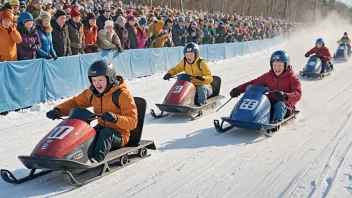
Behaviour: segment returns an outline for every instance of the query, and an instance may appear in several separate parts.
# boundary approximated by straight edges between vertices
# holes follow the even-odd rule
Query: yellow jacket
[[[205,81],[201,81],[195,78],[191,80],[192,83],[197,86],[198,85],[210,86],[210,83],[213,81],[212,74],[206,61],[199,56],[193,63],[194,64],[189,64],[185,59],[181,61],[178,65],[173,68],[172,68],[167,72],[173,76],[183,71],[187,74],[195,77],[198,76],[204,76],[202,77],[206,80]],[[200,63],[200,70],[198,67],[197,63],[199,59],[202,59]]]
[[[338,43],[342,43],[340,42],[347,44],[351,44],[351,40],[347,37],[348,38],[343,37],[338,41],[336,42]]]

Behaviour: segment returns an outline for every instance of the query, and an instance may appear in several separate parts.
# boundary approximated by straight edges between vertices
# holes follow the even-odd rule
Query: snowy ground
[[[336,63],[332,76],[322,80],[301,79],[303,92],[303,97],[296,107],[301,111],[298,118],[288,123],[276,134],[271,138],[265,139],[256,132],[239,129],[235,129],[223,134],[217,133],[213,126],[213,119],[228,115],[238,99],[235,99],[217,113],[212,114],[190,123],[186,117],[174,116],[156,120],[147,112],[143,139],[155,140],[158,150],[152,152],[152,156],[83,187],[76,189],[64,184],[59,173],[53,173],[38,179],[19,185],[12,185],[0,180],[0,197],[144,197],[295,197],[352,197],[352,155],[351,151],[352,141],[352,72],[350,63]],[[269,70],[269,55],[276,49],[286,49],[291,56],[292,64],[297,75],[305,63],[304,53],[312,47],[317,37],[325,37],[333,53],[337,47],[336,41],[347,28],[336,27],[328,31],[324,28],[318,27],[314,29],[321,34],[305,31],[284,45],[269,49],[258,53],[211,64],[212,73],[222,78],[221,94],[226,96],[223,102],[229,99],[229,92],[233,87],[258,76]],[[0,117],[0,167],[14,171],[16,176],[23,176],[29,172],[16,157],[29,154],[39,140],[60,121],[47,120],[44,113],[58,101],[37,105],[30,109]],[[129,87],[134,95],[144,97],[148,102],[148,108],[155,108],[155,103],[160,103],[174,81],[166,82],[161,79],[163,74],[128,82]]]

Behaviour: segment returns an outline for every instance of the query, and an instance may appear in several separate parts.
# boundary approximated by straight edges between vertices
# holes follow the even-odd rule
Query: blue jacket
[[[52,56],[57,56],[55,51],[53,47],[52,40],[52,33],[50,32],[44,32],[41,25],[37,25],[37,29],[39,36],[42,46],[41,44],[41,49],[37,52],[38,54],[37,58],[46,58],[49,54]]]

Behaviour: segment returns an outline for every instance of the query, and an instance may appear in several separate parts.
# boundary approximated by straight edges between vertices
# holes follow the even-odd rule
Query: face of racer
[[[195,61],[195,53],[193,52],[186,52],[185,54],[185,58],[186,58],[188,63],[191,63]]]
[[[92,77],[92,83],[94,87],[99,93],[103,93],[105,90],[107,86],[107,78],[104,76],[99,76],[95,77]]]
[[[281,75],[284,71],[285,65],[285,63],[281,62],[273,62],[273,70],[276,76],[277,76]]]

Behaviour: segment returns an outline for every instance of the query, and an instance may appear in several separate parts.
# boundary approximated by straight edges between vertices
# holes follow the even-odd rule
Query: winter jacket
[[[340,43],[351,44],[351,42],[350,38],[346,37],[342,37],[341,39],[336,42]]]
[[[286,104],[291,108],[291,110],[290,114],[294,113],[295,108],[295,104],[301,99],[302,90],[301,92],[301,84],[299,80],[295,75],[294,70],[293,72],[292,66],[289,66],[289,69],[282,74],[278,77],[275,74],[272,70],[253,80],[243,84],[237,87],[240,92],[240,93],[244,93],[247,87],[250,85],[256,84],[268,87],[268,89],[272,91],[276,90],[285,92],[287,95],[287,100],[282,99],[278,98],[275,94],[271,93],[268,94],[268,98],[272,103],[276,103],[278,101],[282,101]]]
[[[93,53],[93,52],[89,47],[92,45],[97,45],[98,35],[98,27],[95,25],[92,27],[89,26],[89,22],[88,24],[84,22],[84,35],[85,41],[84,39],[85,48],[85,52],[88,53]]]
[[[109,20],[113,21],[111,17],[110,16],[108,20],[104,15],[99,15],[96,20],[96,24],[98,27],[98,31],[102,29],[104,29],[105,25],[105,21]]]
[[[128,23],[126,23],[125,26],[126,30],[127,28],[129,40],[130,45],[130,49],[138,49],[137,33],[137,31],[135,27],[133,27]]]
[[[320,49],[319,49],[316,47],[313,48],[306,53],[306,55],[317,54],[322,54],[322,61],[331,61],[332,58],[329,50],[327,47],[324,46]]]
[[[115,32],[113,31],[110,33],[108,32],[104,29],[103,29],[99,31],[98,36],[98,43],[99,47],[100,47],[105,50],[115,50],[119,49],[117,47],[121,48],[121,44],[120,40]]]
[[[140,49],[144,48],[146,41],[148,40],[146,27],[137,27],[137,32],[138,48]]]
[[[127,29],[125,27],[121,27],[119,24],[115,24],[114,29],[120,40],[121,44],[121,46],[125,49],[129,49],[130,46],[128,33]]]
[[[37,9],[32,5],[28,5],[27,9],[26,7],[26,12],[29,12],[33,17],[33,19],[35,19],[39,16],[41,11],[42,11],[41,9]]]
[[[37,58],[45,58],[49,55],[53,56],[57,56],[52,43],[52,34],[49,30],[49,32],[46,32],[44,31],[42,26],[40,25],[35,26],[37,27],[38,34],[41,42],[41,47],[37,52]]]
[[[84,42],[85,38],[84,35],[83,24],[82,23],[78,23],[76,24],[71,18],[67,23],[71,47],[72,55],[76,55],[80,53],[83,54],[84,52]]]
[[[199,40],[201,32],[201,30],[197,27],[194,29],[193,30],[190,26],[187,31],[188,31],[187,43],[192,42],[197,43],[195,44],[199,44]]]
[[[205,79],[205,81],[201,81],[197,79],[192,79],[192,83],[197,86],[198,85],[210,86],[210,84],[213,80],[212,74],[206,61],[204,60],[201,61],[199,70],[197,63],[199,59],[203,59],[199,56],[192,64],[189,64],[186,59],[184,59],[177,65],[169,70],[167,72],[173,76],[183,71],[187,74],[193,76],[203,76]]]
[[[1,24],[0,26],[0,42],[2,47],[0,47],[0,62],[7,61],[17,61],[18,59],[17,54],[17,50],[16,43],[20,43],[22,42],[22,38],[20,34],[13,25],[12,29],[13,29],[9,34],[9,30],[4,28]]]
[[[102,96],[97,96],[97,92],[93,86],[87,89],[77,96],[55,107],[59,110],[60,116],[66,116],[72,108],[84,108],[93,107],[94,113],[98,114],[102,114],[105,112],[110,112],[116,114],[118,118],[116,123],[104,121],[100,116],[97,123],[103,127],[115,129],[121,133],[122,141],[120,147],[124,146],[128,143],[130,135],[130,131],[136,128],[138,121],[137,114],[137,110],[134,99],[130,92],[128,91],[125,83],[123,77],[117,76],[119,83],[118,85],[114,86],[106,93]],[[115,105],[112,99],[112,94],[119,89],[123,90],[122,91],[119,97],[118,103],[120,108]],[[90,101],[92,94],[93,94],[92,100]]]
[[[162,48],[164,46],[165,42],[169,41],[168,40],[168,34],[162,33],[160,33],[155,40],[154,44],[154,48]]]
[[[68,28],[66,23],[63,27],[60,27],[57,23],[55,19],[52,19],[51,21],[52,29],[53,27],[52,36],[54,49],[58,57],[68,56],[72,55],[70,41]]]
[[[216,43],[225,43],[226,39],[228,35],[228,31],[227,28],[223,28],[219,26],[218,28],[217,26],[216,33],[219,35],[216,38]]]
[[[22,42],[18,44],[17,45],[18,60],[27,60],[36,59],[37,57],[37,51],[42,48],[41,47],[41,43],[37,30],[33,27],[29,30],[27,30],[24,26],[22,22],[17,25],[17,29],[20,33],[22,38]],[[32,46],[36,46],[33,49]]]
[[[182,36],[188,31],[183,27],[181,27],[177,24],[175,24],[172,29],[172,39],[174,43],[174,44],[176,47],[179,46],[185,46],[186,42],[186,37]]]

